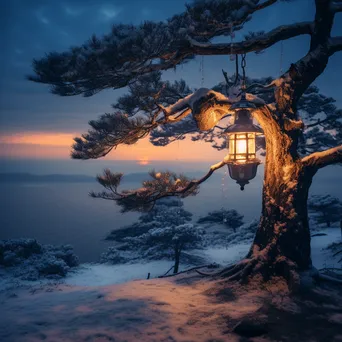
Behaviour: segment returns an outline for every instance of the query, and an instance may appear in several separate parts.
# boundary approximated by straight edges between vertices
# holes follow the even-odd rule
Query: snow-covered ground
[[[134,280],[142,280],[147,278],[148,273],[150,273],[150,278],[155,278],[164,274],[172,267],[173,261],[160,260],[158,261],[149,261],[136,263],[112,265],[106,264],[82,264],[69,272],[65,278],[57,281],[45,280],[44,279],[34,282],[20,280],[11,276],[9,273],[3,272],[0,278],[0,290],[13,289],[20,287],[24,287],[56,283],[63,283],[73,286],[104,286],[112,284],[119,284]],[[325,249],[330,243],[341,241],[341,233],[339,228],[329,228],[314,232],[317,234],[328,234],[323,236],[313,236],[311,242],[312,257],[313,265],[318,269],[329,267],[339,267],[337,263],[337,258],[332,258],[332,251]],[[191,254],[198,255],[205,259],[207,264],[214,263],[221,265],[227,265],[235,262],[243,258],[249,250],[251,242],[242,242],[225,248],[219,247],[211,247],[204,250],[192,250]],[[180,264],[180,272],[194,265]]]
[[[126,264],[120,265],[96,264],[82,264],[77,271],[70,272],[65,279],[65,283],[69,285],[85,286],[89,285],[94,286],[99,286],[122,283],[133,280],[142,279],[146,279],[149,272],[151,278],[154,278],[164,274],[172,267],[173,261],[161,260],[159,261],[151,261],[143,263]],[[213,263],[224,265],[237,261],[245,256],[251,244],[240,244],[225,248],[209,248],[205,250],[195,250],[191,251],[191,254],[197,255],[206,259],[208,264]],[[193,266],[193,265],[180,264],[180,271],[182,271]]]
[[[152,279],[166,273],[170,269],[173,264],[172,261],[161,260],[159,261],[152,261],[144,263],[140,263],[119,265],[97,264],[83,264],[77,271],[69,273],[64,282],[69,285],[84,286],[100,286],[124,283],[133,280],[142,279],[146,279],[149,272]],[[189,265],[181,265],[180,270],[181,271],[189,267]]]
[[[173,265],[172,261],[160,260],[141,263],[118,265],[94,264],[83,264],[78,270],[71,273],[66,277],[65,282],[70,285],[89,286],[98,286],[123,283],[128,281],[147,278],[147,274],[150,272],[150,277],[153,278],[163,274]],[[312,237],[311,244],[313,265],[318,269],[326,267],[338,267],[337,262],[337,258],[333,259],[331,251],[325,249],[330,244],[341,240],[341,236],[340,229],[334,228],[330,228],[315,232],[315,234],[323,233],[328,235],[322,236],[318,236]],[[207,263],[216,263],[222,265],[227,265],[235,262],[243,258],[247,253],[250,247],[251,243],[241,243],[225,248],[217,248],[213,247],[202,250],[195,250],[191,251],[192,254],[201,256],[207,260]],[[191,267],[193,265],[186,265],[182,264],[179,271],[181,271]]]
[[[335,228],[326,228],[319,231],[315,232],[315,234],[328,234],[323,236],[313,236],[311,239],[311,254],[313,265],[318,269],[326,268],[341,267],[342,266],[337,264],[338,258],[333,258],[331,250],[325,248],[332,243],[342,241],[341,232],[340,228]]]

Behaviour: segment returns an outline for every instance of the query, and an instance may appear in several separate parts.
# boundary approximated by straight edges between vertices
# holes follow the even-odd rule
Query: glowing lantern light
[[[250,112],[256,108],[254,104],[246,100],[246,96],[244,92],[241,97],[241,100],[231,106],[231,109],[235,111],[234,118],[234,124],[228,127],[224,132],[227,136],[227,144],[228,150],[227,163],[230,176],[233,179],[240,185],[240,189],[244,191],[244,186],[249,183],[249,180],[253,179],[256,175],[258,165],[260,164],[260,160],[256,158],[256,136],[264,134],[262,130],[259,126],[253,124],[253,120]]]

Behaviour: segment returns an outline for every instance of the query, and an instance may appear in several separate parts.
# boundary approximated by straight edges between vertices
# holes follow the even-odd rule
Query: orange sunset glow
[[[157,147],[152,145],[147,137],[137,143],[133,146],[124,145],[119,147],[111,152],[106,158],[110,160],[136,160],[138,164],[142,166],[149,165],[152,160],[167,160],[171,161],[184,160],[194,161],[217,160],[221,160],[226,153],[223,151],[217,151],[210,146],[210,144],[202,142],[192,142],[189,138],[178,143],[173,143],[165,147]],[[0,153],[1,157],[25,158],[64,159],[69,158],[74,136],[79,136],[79,133],[45,132],[22,132],[20,133],[4,135],[0,136],[0,142],[1,146]]]

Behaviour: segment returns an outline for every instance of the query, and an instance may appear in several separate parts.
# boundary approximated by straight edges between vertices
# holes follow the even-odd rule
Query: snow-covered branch
[[[312,167],[318,169],[333,164],[342,163],[342,145],[324,151],[318,152],[313,153],[308,156],[307,156],[302,159],[303,165],[307,167]]]
[[[224,160],[211,166],[207,174],[202,177],[203,178],[190,180],[186,176],[177,174],[169,171],[161,172],[151,171],[149,174],[151,179],[143,182],[142,187],[135,190],[124,190],[120,192],[118,188],[121,182],[123,174],[119,173],[113,173],[109,170],[105,168],[103,175],[98,175],[96,180],[107,190],[102,192],[91,192],[90,197],[116,201],[117,204],[122,207],[122,212],[138,210],[139,211],[145,211],[150,210],[159,199],[167,197],[178,196],[182,198],[197,194],[199,190],[199,185],[204,182],[217,170],[226,165],[226,161]]]
[[[239,100],[241,95],[229,97],[210,89],[202,88],[189,95],[168,106],[164,106],[160,104],[155,104],[155,109],[151,111],[150,116],[136,117],[130,117],[126,114],[119,112],[102,115],[98,120],[94,120],[89,122],[91,129],[80,137],[75,138],[75,144],[73,145],[72,158],[77,159],[92,159],[101,158],[120,145],[131,145],[150,134],[153,130],[166,125],[174,124],[178,123],[192,113],[194,123],[190,125],[190,132],[201,131],[205,131],[213,129],[221,119],[229,113],[231,104]],[[251,94],[247,94],[247,99],[252,102],[257,106],[264,106],[265,102],[260,98]]]
[[[282,40],[288,39],[305,34],[312,34],[312,23],[298,23],[279,27],[267,33],[233,44],[211,44],[210,41],[216,37],[231,34],[242,29],[245,23],[250,20],[253,13],[275,4],[278,0],[243,0],[225,1],[208,0],[204,1],[196,1],[189,5],[184,13],[175,16],[164,22],[146,22],[140,26],[126,25],[114,25],[110,33],[100,38],[93,36],[84,44],[62,53],[53,52],[38,60],[33,60],[34,75],[29,76],[28,80],[52,85],[51,91],[62,96],[69,96],[81,94],[85,96],[90,96],[108,88],[117,89],[133,84],[140,76],[156,71],[162,71],[174,68],[193,59],[195,55],[224,55],[245,53],[263,50]]]

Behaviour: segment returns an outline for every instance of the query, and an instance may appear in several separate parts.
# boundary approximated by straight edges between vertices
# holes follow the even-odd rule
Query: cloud
[[[111,20],[115,18],[116,18],[121,11],[121,9],[115,8],[111,6],[102,6],[99,10],[99,12],[101,19],[107,21],[107,20]]]
[[[70,16],[76,17],[81,15],[84,11],[84,9],[78,8],[72,8],[67,6],[63,8],[65,9],[64,10],[67,15]]]
[[[36,12],[36,16],[38,20],[42,23],[46,25],[49,25],[50,24],[50,20],[44,15],[42,10],[41,9],[37,11]]]
[[[33,132],[29,133],[25,132],[22,132],[9,135],[2,135],[0,138],[0,143],[5,144],[17,144],[49,146],[71,146],[73,142],[73,138],[78,134],[63,133],[57,132]]]

